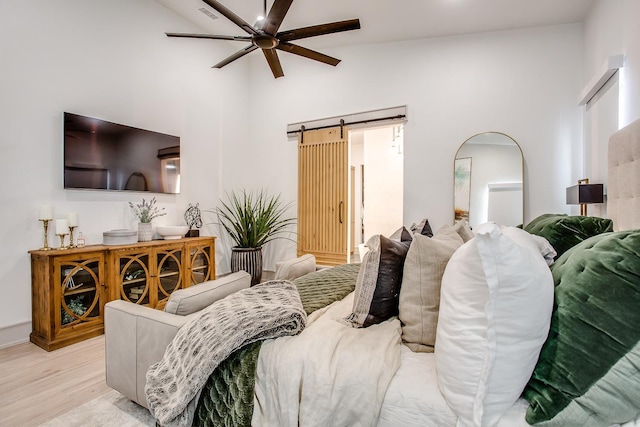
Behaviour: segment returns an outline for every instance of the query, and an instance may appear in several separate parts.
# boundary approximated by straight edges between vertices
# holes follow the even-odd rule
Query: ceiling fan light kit
[[[318,61],[335,67],[341,60],[290,42],[297,40],[334,33],[360,29],[359,19],[353,19],[317,25],[280,32],[277,32],[291,5],[294,0],[275,0],[266,18],[260,19],[252,26],[225,6],[216,0],[202,0],[208,5],[249,34],[244,36],[215,35],[191,33],[175,33],[167,32],[166,35],[170,37],[196,38],[250,42],[251,44],[216,64],[212,68],[221,68],[255,50],[261,49],[275,78],[284,76],[280,61],[276,51],[280,50]]]

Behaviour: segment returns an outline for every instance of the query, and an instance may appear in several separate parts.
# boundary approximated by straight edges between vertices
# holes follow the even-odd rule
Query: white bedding
[[[257,362],[254,406],[252,426],[361,426],[366,427],[375,425],[388,385],[400,365],[401,337],[400,321],[395,318],[367,328],[353,328],[343,320],[351,311],[353,304],[353,292],[346,298],[331,305],[326,309],[313,313],[308,319],[307,327],[299,336],[266,341],[263,345]]]
[[[434,353],[415,353],[403,344],[401,350],[401,364],[389,387],[384,400],[377,427],[440,427],[455,426],[457,418],[444,399],[438,387],[436,374]]]
[[[308,319],[307,328],[298,336],[266,341],[262,347],[257,366],[252,426],[312,426],[445,427],[457,425],[457,418],[444,399],[438,387],[434,353],[415,353],[401,343],[401,324],[396,318],[362,329],[354,329],[341,320],[352,311],[353,293],[344,299],[312,314]],[[529,427],[524,418],[529,403],[520,398],[500,420],[497,427]],[[640,415],[635,419],[619,427],[640,427]]]
[[[445,401],[437,385],[435,358],[434,353],[415,353],[402,344],[400,367],[390,384],[382,406],[378,427],[441,427],[456,426],[457,418]],[[503,416],[496,427],[530,427],[525,418],[528,402],[520,398]],[[636,419],[627,423],[611,427],[640,427],[640,414]]]
[[[403,344],[401,352],[401,365],[390,385],[384,401],[377,427],[396,427],[400,424],[404,427],[441,427],[456,426],[457,418],[444,399],[438,387],[436,373],[435,357],[434,353],[415,353]],[[529,427],[524,418],[528,403],[521,398],[500,420],[498,427]]]

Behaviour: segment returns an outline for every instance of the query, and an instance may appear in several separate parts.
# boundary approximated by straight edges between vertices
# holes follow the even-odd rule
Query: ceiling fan
[[[234,36],[184,33],[165,33],[170,37],[180,37],[240,41],[250,42],[250,45],[230,56],[213,66],[213,68],[221,68],[230,63],[257,49],[261,49],[275,78],[284,76],[282,68],[276,50],[281,50],[331,65],[336,66],[340,60],[313,50],[291,43],[291,41],[333,33],[361,29],[359,19],[354,19],[312,26],[280,32],[278,30],[294,0],[275,0],[267,16],[266,13],[266,0],[264,2],[265,17],[252,26],[229,9],[216,0],[202,0],[207,4],[245,31],[249,35],[243,36]]]

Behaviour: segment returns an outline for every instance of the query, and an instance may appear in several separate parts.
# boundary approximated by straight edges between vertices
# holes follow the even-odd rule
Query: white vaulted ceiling
[[[301,45],[311,48],[317,48],[349,44],[379,43],[521,28],[581,22],[590,10],[594,0],[294,0],[280,30],[288,30],[313,25],[356,18],[360,18],[362,29],[355,31],[321,36],[304,40]],[[200,0],[155,0],[201,27],[204,33],[230,35],[246,35],[243,31]],[[220,0],[223,4],[252,25],[263,9],[263,0]],[[227,41],[205,41],[209,43],[227,43],[242,48],[242,43]],[[212,19],[202,12],[203,7],[219,18]],[[273,0],[267,0],[267,8],[271,7]],[[182,29],[166,28],[170,32]]]

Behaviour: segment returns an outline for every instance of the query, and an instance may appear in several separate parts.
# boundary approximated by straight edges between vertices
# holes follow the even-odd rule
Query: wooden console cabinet
[[[174,240],[162,240],[124,245],[96,245],[63,250],[31,250],[32,294],[32,325],[31,342],[49,351],[104,333],[103,312],[104,306],[108,301],[122,299],[138,304],[162,309],[173,291],[209,280],[215,279],[215,237],[197,237]]]

